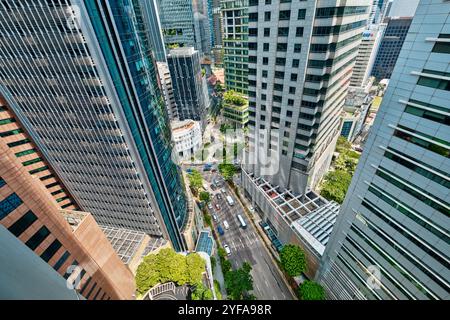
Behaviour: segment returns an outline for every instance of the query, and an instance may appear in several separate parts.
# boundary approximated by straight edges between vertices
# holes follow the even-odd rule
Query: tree
[[[206,202],[204,203],[208,203],[212,200],[211,199],[209,192],[203,191],[201,192],[200,192],[199,196],[200,200]]]
[[[192,293],[191,296],[191,300],[213,300],[213,296],[212,291],[201,284],[198,284],[195,289]]]
[[[230,271],[225,274],[225,284],[228,295],[232,300],[240,300],[246,295],[248,291],[253,290],[253,281],[252,277],[250,273],[252,268],[248,262],[244,262],[243,266],[239,269]]]
[[[232,265],[231,267],[231,262],[229,260],[225,259],[222,261],[221,262],[222,268],[222,272],[224,275],[231,271]]]
[[[222,297],[220,283],[219,284],[218,280],[214,279],[214,288],[217,300],[222,300]]]
[[[232,164],[228,164],[222,163],[223,164],[219,164],[218,167],[220,173],[223,177],[224,179],[228,181],[232,181],[233,176],[235,175],[237,171],[236,167]]]
[[[290,244],[283,246],[283,247],[280,253],[280,261],[283,268],[289,276],[294,277],[299,275],[306,271],[307,269],[305,253],[303,251],[299,246]]]
[[[198,191],[202,186],[203,180],[201,175],[198,171],[194,169],[189,173],[188,177],[191,188],[197,193]]]
[[[160,282],[163,283],[167,282],[172,281],[180,285],[187,283],[188,279],[186,257],[182,255],[177,253],[171,248],[165,248],[158,252],[156,261],[157,265],[160,275]]]
[[[341,136],[339,136],[336,145],[336,151],[338,152],[342,152],[340,151],[351,149],[351,144],[345,137]]]
[[[216,258],[214,257],[210,257],[211,266],[212,270],[213,273],[216,267],[217,261],[216,263]]]
[[[350,173],[342,170],[336,170],[331,172],[330,172],[325,176],[324,181],[321,186],[321,190],[320,194],[326,199],[331,201],[335,201],[341,204],[343,203],[346,193],[350,185],[352,177]]]
[[[144,261],[138,266],[135,278],[137,291],[138,293],[143,294],[147,292],[150,288],[156,285],[159,281],[159,273],[156,267],[155,260],[155,255],[144,257]]]
[[[196,253],[192,253],[186,256],[187,275],[188,275],[187,283],[191,285],[196,285],[201,284],[202,279],[202,275],[205,270],[205,262],[201,256]]]
[[[299,299],[304,300],[325,300],[325,292],[322,286],[319,284],[313,281],[312,281],[307,280],[301,284],[298,289],[298,295]]]

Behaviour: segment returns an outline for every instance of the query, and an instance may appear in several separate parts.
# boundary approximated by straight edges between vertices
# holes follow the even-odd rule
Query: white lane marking
[[[233,247],[235,250],[236,246],[233,240],[231,240],[232,245],[232,249]]]
[[[266,281],[268,280],[264,280],[267,287],[269,287],[269,283]]]

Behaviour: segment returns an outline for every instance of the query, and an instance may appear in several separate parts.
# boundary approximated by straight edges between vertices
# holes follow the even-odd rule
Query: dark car
[[[219,227],[218,225],[217,230],[219,234],[220,235],[224,235],[224,231],[222,227],[220,225]]]
[[[217,193],[216,195],[217,199],[222,199],[222,197],[220,193]]]

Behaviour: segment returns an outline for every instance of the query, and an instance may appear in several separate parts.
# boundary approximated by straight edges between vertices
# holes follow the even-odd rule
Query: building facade
[[[139,3],[142,8],[144,21],[150,35],[149,38],[150,44],[156,61],[161,62],[166,62],[166,51],[164,39],[161,24],[159,11],[158,4],[158,0],[139,0]]]
[[[212,44],[211,32],[209,16],[208,5],[208,0],[193,0],[194,21],[196,38],[198,45],[199,43],[198,49],[202,58],[211,54]]]
[[[170,239],[177,251],[185,247],[180,232],[186,218],[186,208],[178,167],[170,161],[171,149],[170,129],[158,83],[156,67],[152,57],[148,31],[145,23],[137,23],[144,20],[142,8],[134,1],[109,1],[108,6],[100,7],[96,1],[66,0],[55,6],[50,2],[37,6],[37,0],[22,6],[16,3],[0,5],[0,15],[4,22],[0,27],[0,74],[0,91],[73,197],[82,210],[91,212],[98,222],[105,225],[127,228]],[[22,15],[30,18],[26,24],[22,19]],[[45,29],[49,34],[39,32]]]
[[[217,66],[222,66],[223,60],[223,51],[222,47],[223,39],[223,33],[221,13],[221,0],[211,0],[213,21],[212,24],[212,33],[214,41],[212,51],[213,51],[214,63]]]
[[[173,88],[172,81],[169,68],[167,63],[163,62],[157,62],[157,66],[161,84],[162,91],[168,115],[170,121],[174,121],[178,119],[178,115],[177,110]]]
[[[162,31],[167,50],[169,50],[175,47],[193,47],[201,51],[201,45],[200,40],[196,34],[194,19],[194,15],[193,0],[157,0],[158,4]]]
[[[248,70],[248,12],[249,0],[225,0],[221,2],[221,8],[223,31],[223,63],[225,71],[225,85],[228,90],[233,90],[243,94],[247,94],[247,90],[248,84],[247,80]]]
[[[8,142],[24,134],[0,137],[0,225],[5,228],[14,236],[58,273],[59,277],[52,272],[46,270],[46,274],[51,273],[51,278],[58,278],[59,284],[64,279],[73,284],[78,293],[86,299],[95,300],[124,299],[133,299],[135,291],[134,277],[130,270],[124,265],[95,221],[89,213],[64,209],[54,196],[44,180],[30,174],[29,163],[16,153],[21,148]],[[19,295],[31,297],[35,293],[20,292],[20,288],[11,287],[12,292],[1,293],[13,297]],[[42,268],[38,262],[33,262],[37,267]],[[44,292],[52,292],[47,288],[43,288]],[[39,159],[42,164],[46,165],[45,160]],[[16,282],[9,277],[8,281]],[[20,251],[22,246],[16,245]],[[43,279],[36,279],[37,282]],[[30,255],[29,251],[25,254]]]
[[[207,110],[209,106],[209,102],[208,93],[206,85],[206,80],[202,72],[200,61],[200,53],[192,47],[172,49],[169,53],[167,58],[170,71],[177,110],[179,120],[186,120],[190,119],[195,121],[199,121],[203,130],[206,125]]]
[[[180,160],[190,160],[194,155],[202,146],[202,133],[201,128],[199,122],[191,120],[186,120],[182,121],[178,121],[172,122],[172,132],[175,145],[175,149]]]
[[[290,189],[299,194],[304,194],[307,188],[314,188],[329,167],[340,127],[340,116],[362,34],[368,18],[370,1],[347,1],[345,6],[340,6],[340,1],[273,1],[262,2],[251,0],[249,4],[248,44],[249,50],[248,82],[249,112],[249,138],[246,159],[246,170],[258,176],[263,176],[274,185]]]
[[[350,80],[350,87],[365,87],[369,80],[381,40],[385,25],[379,25],[363,32],[361,41],[353,70],[352,76]]]
[[[442,0],[421,1],[400,54],[382,103],[346,197],[324,255],[318,278],[330,295],[338,299],[348,298],[359,299],[450,299],[450,217],[450,158],[450,67],[449,63],[450,53],[450,3]]]
[[[377,53],[371,75],[377,78],[377,80],[388,79],[391,77],[392,72],[409,29],[413,17],[389,17],[384,20],[386,24],[378,52]]]

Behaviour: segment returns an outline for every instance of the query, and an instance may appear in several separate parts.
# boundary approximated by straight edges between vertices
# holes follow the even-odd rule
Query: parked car
[[[208,203],[208,207],[211,211],[213,208],[213,207],[211,203]]]
[[[219,234],[220,235],[224,235],[224,231],[222,227],[220,225],[219,227],[218,225],[217,230]]]
[[[251,212],[254,212],[255,210],[253,206],[250,206],[249,209]]]
[[[225,220],[224,219],[223,223],[226,230],[230,229],[229,228],[229,225],[227,221]]]
[[[220,205],[219,204],[215,204],[216,209],[219,210],[220,210]]]
[[[225,245],[223,246],[228,256],[232,255],[231,254],[231,251],[228,245],[227,244],[223,244]]]
[[[218,219],[217,216],[214,214],[212,216],[214,221],[216,221],[217,223]]]
[[[222,197],[220,193],[217,193],[216,195],[217,199],[222,199]]]

